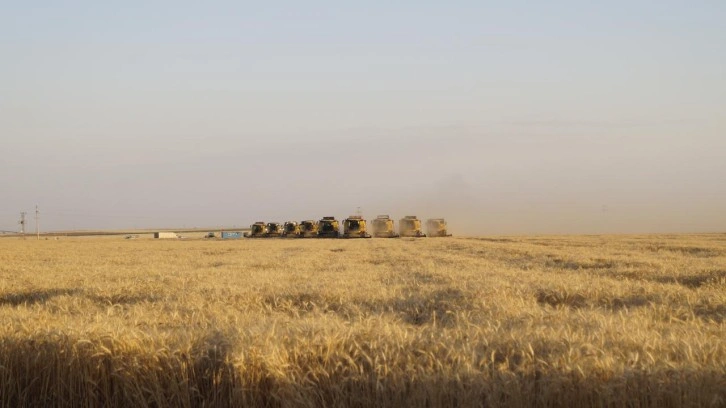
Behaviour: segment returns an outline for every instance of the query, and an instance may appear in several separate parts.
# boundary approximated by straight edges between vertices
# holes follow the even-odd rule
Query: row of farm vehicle
[[[300,222],[290,221],[284,223],[270,222],[257,222],[251,225],[250,232],[244,234],[247,238],[271,238],[275,237],[286,238],[371,238],[422,237],[441,237],[452,236],[448,233],[446,221],[442,218],[426,220],[426,233],[424,233],[421,220],[414,216],[407,216],[399,220],[397,233],[394,222],[388,215],[380,215],[371,221],[370,233],[366,221],[361,215],[347,217],[342,223],[342,234],[340,227],[340,222],[333,217],[324,217],[318,221],[312,220],[305,220]]]

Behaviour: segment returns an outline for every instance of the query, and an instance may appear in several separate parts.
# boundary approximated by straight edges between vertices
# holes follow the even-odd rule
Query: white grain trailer
[[[159,239],[176,239],[180,237],[174,232],[155,232],[154,234],[154,238]]]

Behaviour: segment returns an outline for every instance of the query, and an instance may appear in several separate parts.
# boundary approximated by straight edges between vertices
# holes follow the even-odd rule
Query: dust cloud
[[[641,128],[618,128],[616,132],[593,125],[589,132],[599,136],[583,136],[582,125],[545,132],[541,127],[508,123],[488,126],[386,129],[348,129],[337,135],[323,135],[306,141],[262,140],[236,145],[206,141],[203,149],[195,149],[199,141],[181,138],[174,146],[173,154],[161,155],[155,150],[143,149],[121,157],[103,149],[77,160],[49,155],[40,164],[13,163],[17,173],[23,173],[27,182],[4,202],[14,223],[15,209],[31,208],[36,202],[41,205],[44,229],[68,229],[247,226],[256,221],[279,222],[335,216],[341,219],[360,210],[368,220],[385,213],[397,220],[408,214],[426,218],[446,218],[454,235],[578,233],[699,232],[726,231],[725,190],[726,166],[718,153],[726,150],[726,141],[703,137],[698,144],[676,136],[651,136]]]
[[[459,235],[504,234],[617,233],[723,231],[726,227],[726,214],[722,211],[726,193],[719,180],[726,172],[720,160],[677,138],[638,136],[630,129],[619,129],[617,137],[584,137],[574,133],[557,136],[532,134],[532,130],[514,132],[511,127],[492,132],[456,128],[402,131],[396,134],[366,130],[366,136],[344,140],[335,140],[295,147],[298,160],[283,153],[282,161],[295,164],[295,174],[280,173],[277,177],[287,193],[297,198],[294,203],[283,199],[284,205],[269,204],[268,210],[276,209],[276,218],[301,211],[312,216],[334,215],[342,218],[360,209],[369,220],[379,214],[390,214],[396,221],[405,215],[417,215],[420,219],[446,217],[451,232]]]

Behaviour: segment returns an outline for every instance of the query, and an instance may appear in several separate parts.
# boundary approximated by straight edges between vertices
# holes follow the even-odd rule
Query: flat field
[[[726,234],[697,235],[496,237],[344,240],[241,240],[231,241],[124,239],[117,237],[34,240],[0,238],[0,406],[508,406],[726,406]]]

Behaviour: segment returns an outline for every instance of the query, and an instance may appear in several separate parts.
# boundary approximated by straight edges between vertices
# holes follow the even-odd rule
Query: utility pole
[[[20,222],[19,220],[20,228],[20,232],[24,240],[25,239],[25,235],[26,215],[26,211],[25,213],[24,211],[20,213]]]
[[[35,211],[35,218],[36,230],[37,240],[39,240],[39,212],[38,207],[36,204]]]

